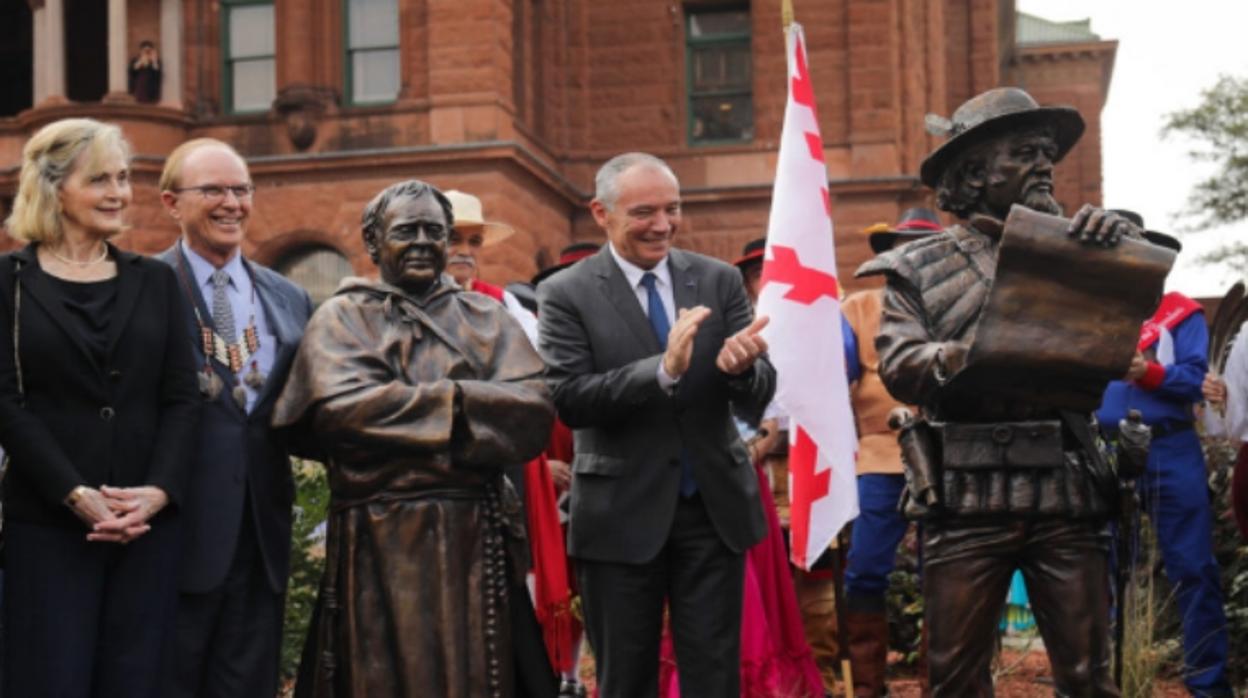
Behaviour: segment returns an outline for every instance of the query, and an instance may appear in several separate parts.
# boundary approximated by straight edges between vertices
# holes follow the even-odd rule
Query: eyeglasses
[[[172,189],[176,194],[188,191],[197,191],[208,201],[219,201],[225,198],[227,192],[233,193],[238,200],[249,199],[255,191],[255,186],[251,183],[236,185],[207,185]]]

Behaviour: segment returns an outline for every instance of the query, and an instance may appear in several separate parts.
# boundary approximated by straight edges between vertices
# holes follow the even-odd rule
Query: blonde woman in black
[[[128,145],[117,127],[88,119],[66,119],[45,126],[25,145],[18,192],[6,226],[9,235],[29,244],[0,259],[0,443],[11,458],[3,486],[5,583],[4,588],[4,696],[154,698],[161,654],[173,616],[179,541],[178,512],[199,405],[195,371],[183,320],[184,306],[173,271],[162,263],[119,250],[107,241],[122,230],[132,197]]]

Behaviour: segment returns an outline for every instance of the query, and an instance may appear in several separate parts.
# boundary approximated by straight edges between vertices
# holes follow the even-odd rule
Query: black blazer
[[[229,392],[236,382],[228,367],[213,359],[212,365],[226,386],[214,401],[203,400],[203,412],[192,458],[192,471],[182,513],[184,542],[179,586],[184,593],[203,593],[217,589],[224,581],[232,563],[245,506],[250,510],[269,586],[275,593],[285,590],[289,570],[291,523],[294,488],[285,433],[269,427],[273,405],[284,384],[313,305],[307,293],[277,273],[244,258],[243,263],[249,270],[270,331],[277,339],[275,358],[251,414],[238,407]],[[179,287],[179,297],[186,298],[189,290],[204,322],[211,324],[212,315],[177,245],[157,256],[186,277]],[[181,319],[183,341],[193,353],[198,367],[204,363],[198,324],[189,303]]]
[[[12,459],[3,487],[4,515],[17,520],[80,527],[85,526],[62,502],[75,487],[156,485],[169,495],[172,509],[182,504],[188,472],[189,450],[200,411],[194,364],[181,325],[186,310],[175,277],[166,265],[108,246],[117,264],[118,289],[109,329],[108,360],[101,366],[75,332],[73,322],[46,276],[40,273],[34,244],[0,258],[0,443]],[[25,407],[18,396],[12,338],[15,283],[21,283],[20,352],[25,391]]]
[[[697,331],[690,367],[672,396],[660,388],[656,376],[663,353],[636,295],[606,246],[598,253],[539,285],[540,352],[547,364],[553,397],[561,419],[576,432],[569,532],[569,554],[582,559],[639,564],[654,558],[666,540],[677,508],[681,452],[690,455],[698,488],[720,539],[737,553],[759,541],[766,529],[756,475],[734,423],[730,406],[745,415],[759,415],[773,396],[776,372],[764,355],[742,376],[731,377],[719,371],[714,362],[725,338],[749,325],[753,314],[738,271],[721,261],[675,248],[668,254],[676,308],[706,305],[713,311]]]

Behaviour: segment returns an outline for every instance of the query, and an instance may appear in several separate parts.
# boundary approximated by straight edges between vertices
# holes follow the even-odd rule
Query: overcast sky
[[[1159,134],[1165,113],[1197,105],[1201,90],[1215,83],[1219,74],[1248,75],[1248,52],[1243,41],[1248,22],[1248,3],[1243,0],[1187,0],[1177,3],[1146,0],[1017,0],[1017,10],[1052,20],[1091,19],[1091,29],[1105,39],[1116,39],[1119,43],[1107,103],[1102,115],[1105,206],[1138,210],[1150,228],[1174,233],[1180,229],[1175,216],[1183,209],[1193,184],[1209,174],[1211,165],[1194,162],[1188,155],[1193,145],[1174,135],[1162,140]],[[1195,265],[1194,258],[1229,238],[1248,239],[1248,221],[1206,232],[1177,234],[1185,246],[1167,286],[1191,296],[1220,296],[1238,276],[1225,268]]]

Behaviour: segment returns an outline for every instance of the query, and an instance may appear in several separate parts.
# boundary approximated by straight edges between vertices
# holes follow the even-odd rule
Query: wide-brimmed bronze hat
[[[868,227],[863,232],[869,236],[869,243],[874,253],[879,254],[892,248],[902,238],[914,239],[932,234],[944,229],[937,214],[933,210],[923,207],[912,207],[903,212],[900,220],[894,226],[887,223],[878,223]]]
[[[539,272],[529,282],[535,286],[545,279],[554,274],[597,252],[601,247],[599,243],[583,242],[568,245],[561,251],[558,263],[546,268]]]
[[[454,228],[462,232],[467,232],[477,229],[482,230],[483,238],[482,246],[490,246],[498,243],[511,236],[516,231],[508,224],[492,221],[486,221],[483,216],[483,209],[480,199],[473,195],[456,190],[449,190],[443,193],[451,203],[454,217]]]
[[[948,140],[937,148],[923,161],[920,171],[922,182],[930,187],[935,188],[943,172],[953,158],[970,146],[979,143],[984,139],[1008,131],[1035,125],[1049,125],[1054,128],[1058,149],[1054,162],[1060,161],[1079,139],[1084,131],[1085,123],[1077,110],[1067,106],[1041,106],[1026,92],[1019,88],[1005,87],[986,91],[966,101],[954,113],[950,120],[930,113],[926,121],[928,130],[935,135],[948,136]]]
[[[1142,215],[1135,211],[1123,209],[1109,209],[1109,213],[1114,213],[1128,220],[1143,230],[1143,235],[1150,243],[1168,248],[1178,254],[1182,249],[1181,242],[1176,238],[1165,233],[1145,229],[1145,224]]]

